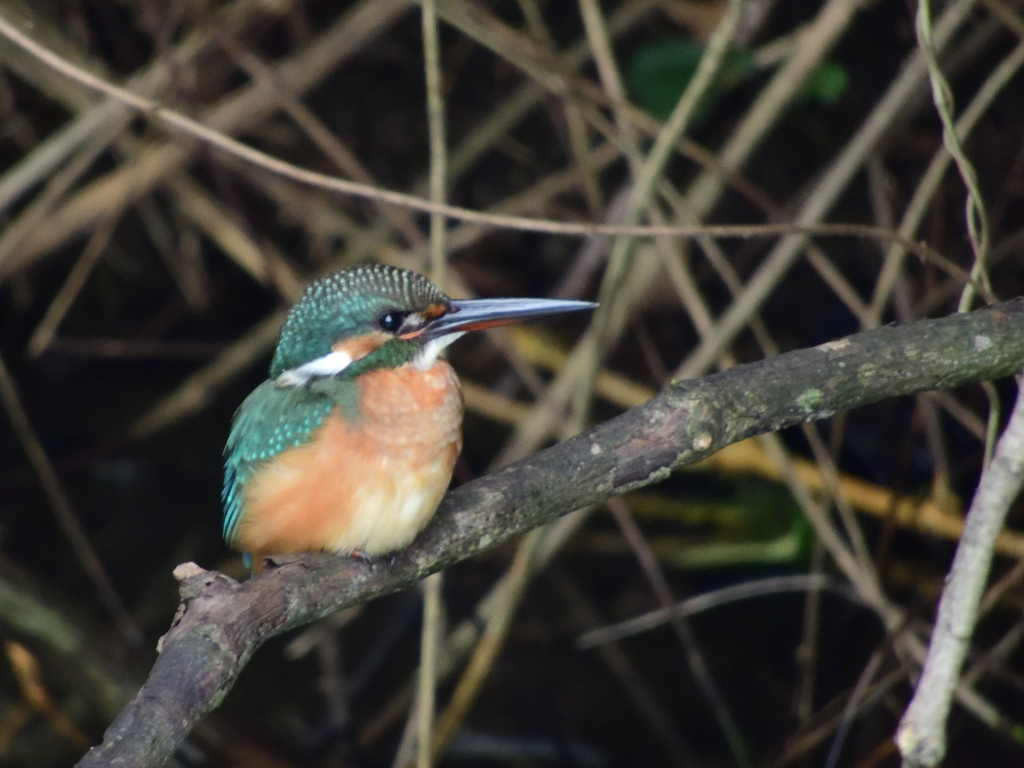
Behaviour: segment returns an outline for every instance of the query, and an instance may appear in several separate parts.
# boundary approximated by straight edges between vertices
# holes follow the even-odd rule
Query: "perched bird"
[[[429,521],[448,485],[461,447],[462,394],[457,375],[439,353],[466,332],[533,318],[592,308],[589,302],[536,299],[452,300],[417,272],[378,265],[362,265],[315,282],[291,310],[283,326],[267,380],[248,396],[236,413],[225,450],[223,535],[229,545],[251,557],[258,568],[264,555],[324,550],[372,557],[405,547]]]

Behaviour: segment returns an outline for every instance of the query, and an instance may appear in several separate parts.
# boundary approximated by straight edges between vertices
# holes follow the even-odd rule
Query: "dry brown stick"
[[[24,46],[45,62],[68,76],[119,98],[140,110],[160,118],[189,135],[199,138],[267,170],[300,182],[399,206],[492,226],[500,226],[527,231],[572,235],[589,235],[608,234],[629,236],[670,237],[708,236],[729,237],[752,237],[782,233],[798,236],[818,234],[834,235],[874,236],[893,241],[954,273],[960,271],[925,246],[908,241],[890,232],[863,225],[840,224],[836,225],[801,224],[670,226],[632,226],[580,224],[485,213],[443,204],[431,203],[411,195],[381,189],[309,171],[261,152],[231,138],[221,131],[198,122],[94,77],[39,46],[0,18],[0,32]],[[146,190],[164,170],[160,164],[169,158],[163,157],[141,171],[143,178],[135,180]]]
[[[50,227],[37,232],[25,242],[14,267],[21,267],[92,227],[97,219],[105,216],[111,199],[125,198],[130,203],[152,190],[193,158],[195,147],[172,142],[153,149],[104,177],[87,185],[56,212]],[[409,0],[363,0],[351,8],[306,47],[277,63],[273,68],[277,78],[298,94],[309,90],[341,64],[379,36],[411,6]],[[203,113],[202,123],[220,132],[238,132],[259,123],[277,106],[274,95],[258,85],[251,85],[229,95]]]
[[[1024,619],[1019,619],[995,644],[990,647],[973,662],[972,666],[965,671],[962,676],[963,683],[970,686],[975,686],[987,673],[991,673],[997,666],[1005,662],[1010,655],[1017,649],[1024,638]]]
[[[309,555],[241,584],[189,564],[178,568],[184,601],[174,625],[161,642],[161,654],[145,686],[105,734],[105,742],[82,759],[81,766],[128,764],[141,768],[162,763],[204,714],[219,702],[255,650],[270,637],[353,604],[405,587],[427,575],[576,508],[664,479],[673,469],[698,460],[731,443],[757,433],[819,419],[884,398],[1011,375],[1024,363],[1024,301],[1019,300],[972,313],[862,333],[832,343],[733,368],[699,380],[679,382],[648,403],[579,436],[448,493],[433,521],[411,547],[396,556],[393,567],[334,557]]]
[[[739,22],[741,3],[731,0],[700,61],[693,78],[685,89],[646,156],[636,161],[631,160],[634,183],[627,202],[623,220],[625,224],[637,224],[647,209],[654,223],[660,223],[660,210],[651,203],[660,180],[680,138],[684,135],[699,104],[713,84]],[[600,305],[592,319],[593,341],[589,348],[583,378],[589,385],[579,390],[574,407],[577,419],[583,424],[586,420],[592,388],[605,348],[608,315],[613,309],[615,298],[624,282],[635,242],[633,238],[619,237],[613,243],[599,291]],[[657,241],[663,257],[671,262],[679,256],[671,253],[672,247],[664,241]],[[581,0],[586,8],[594,0]],[[734,756],[740,759],[738,751]]]
[[[592,161],[589,135],[583,111],[573,98],[562,99],[562,106],[569,149],[581,177],[581,191],[586,201],[592,219],[600,217],[603,206],[603,198],[598,173]],[[534,41],[554,55],[556,49],[555,41],[544,19],[537,0],[519,0],[518,4],[525,18]]]
[[[843,711],[836,708],[849,700],[852,691],[842,695],[831,703],[829,716],[818,715],[817,722],[808,724],[786,743],[780,755],[766,764],[768,768],[782,768],[808,756],[812,751],[822,746],[841,724],[843,717]],[[870,708],[881,702],[884,696],[906,680],[906,672],[902,669],[896,669],[875,682],[862,696],[859,714],[863,714]]]
[[[593,628],[577,637],[576,642],[577,647],[584,650],[615,642],[655,629],[671,622],[677,616],[688,618],[696,614],[737,601],[790,592],[817,591],[828,589],[857,602],[856,595],[851,590],[842,588],[829,576],[819,574],[770,576],[724,587],[673,603],[666,607],[653,610],[613,624]]]
[[[24,407],[14,379],[0,356],[0,396],[12,427],[29,459],[38,477],[44,493],[61,529],[94,586],[101,601],[114,620],[118,629],[126,640],[134,646],[142,643],[142,634],[128,613],[102,562],[95,552],[79,522],[70,501],[44,448],[36,435]]]
[[[221,248],[241,269],[249,274],[260,284],[273,287],[282,298],[292,303],[298,300],[305,286],[305,280],[267,243],[259,244],[226,206],[187,174],[182,173],[169,181],[168,188],[179,213]]]
[[[0,208],[48,169],[59,166],[62,158],[74,152],[74,158],[51,178],[45,189],[0,235],[0,278],[12,269],[11,256],[19,253],[25,240],[41,229],[59,201],[116,138],[123,153],[134,154],[141,143],[120,133],[132,118],[132,112],[114,98],[94,106],[66,83],[51,85],[43,68],[35,67],[19,71],[48,95],[72,110],[81,110],[79,116],[49,138],[33,153],[0,178]],[[9,2],[2,7],[5,13],[15,9],[15,19],[23,19],[23,28],[31,30],[35,38],[53,45],[77,61],[82,55],[77,48],[29,8],[21,8],[19,3]],[[163,62],[157,62],[129,80],[128,88],[143,94],[158,93],[169,84],[170,70]],[[211,36],[203,29],[185,38],[174,51],[175,62],[188,62],[205,51]],[[218,11],[218,17],[228,29],[237,28],[249,23],[253,0],[239,0]],[[124,200],[111,200],[110,208],[124,208]],[[102,72],[103,64],[93,59],[88,64]],[[109,210],[99,220],[104,222],[109,216]]]
[[[244,47],[240,41],[226,29],[218,28],[217,37],[222,46],[242,68],[246,70],[254,80],[273,90],[279,101],[280,108],[296,123],[339,170],[351,178],[366,184],[377,185],[376,180],[350,149],[284,84],[274,74],[273,69],[260,58]],[[427,240],[409,212],[388,206],[378,206],[379,211],[405,239],[409,245],[422,244]]]
[[[430,768],[437,760],[441,750],[436,747],[444,721],[443,715],[435,729],[435,711],[438,649],[445,632],[442,621],[443,611],[443,572],[431,574],[422,582],[424,604],[416,703],[416,768]],[[429,161],[429,196],[432,203],[445,203],[447,199],[447,173],[448,153],[441,59],[436,0],[421,0],[421,26],[426,88],[425,109],[428,123]],[[430,276],[441,290],[446,290],[447,276],[447,221],[443,215],[433,214],[429,223]]]
[[[185,415],[201,410],[208,403],[220,386],[265,356],[276,340],[286,314],[284,310],[277,310],[258,323],[227,349],[214,361],[190,376],[171,393],[163,398],[131,425],[128,431],[128,438],[138,440],[149,437]]]
[[[86,283],[89,276],[110,243],[121,217],[121,211],[117,210],[108,221],[95,230],[88,240],[78,259],[40,321],[27,344],[27,350],[30,357],[37,358],[47,349],[57,331],[59,326]]]
[[[638,175],[642,161],[637,133],[628,111],[628,102],[618,65],[611,43],[611,36],[603,13],[597,0],[577,0],[583,20],[588,43],[601,83],[603,94],[610,106],[614,117],[616,132],[622,144],[631,173],[634,178]]]
[[[451,168],[452,175],[460,175],[491,146],[497,137],[509,131],[541,102],[548,90],[533,80],[528,80],[494,112],[482,121],[463,141],[463,150],[453,154]],[[554,68],[551,73],[557,83],[569,82],[564,78],[580,68],[591,56],[585,39],[576,42],[557,58],[527,38],[529,45],[516,48],[517,52],[527,56],[529,51],[541,51],[542,69],[549,65]],[[609,18],[609,31],[614,36],[619,36],[629,31],[657,10],[661,0],[630,0],[620,5]],[[474,27],[460,23],[463,17],[457,13],[449,14],[449,21],[464,33],[501,55],[501,48],[487,45],[487,39],[472,33]],[[488,23],[502,29],[502,35],[514,38],[520,33],[491,18]],[[558,85],[560,92],[569,90],[568,86]],[[643,114],[637,110],[633,117]],[[648,122],[657,122],[648,117]]]
[[[794,697],[794,707],[798,726],[805,727],[810,720],[814,711],[815,695],[819,678],[817,666],[820,653],[819,642],[821,635],[822,589],[809,589],[804,600],[800,642],[795,649],[795,658],[799,675]],[[809,578],[824,576],[825,550],[820,541],[815,540],[812,545],[809,567]]]
[[[0,234],[0,279],[15,271],[13,264],[23,244],[48,218],[57,204],[74,184],[92,165],[105,150],[107,146],[106,140],[94,140],[92,143],[83,147],[67,165],[53,175],[40,193]]]
[[[132,115],[116,100],[84,112],[72,125],[71,134],[76,136],[81,132],[75,126],[84,126],[83,130],[97,133],[88,146],[77,155],[71,164],[57,175],[44,192],[0,236],[0,265],[17,249],[28,234],[40,227],[56,202],[112,141]],[[199,186],[180,175],[169,184],[180,206],[188,216],[246,270],[259,280],[277,279],[281,293],[293,301],[297,296],[293,288],[301,284],[284,269],[271,269],[262,251],[223,208]],[[158,62],[130,81],[129,85],[143,94],[168,84],[169,68]],[[205,29],[188,36],[174,52],[175,61],[186,62],[204,51],[210,40],[210,35]],[[249,17],[244,12],[251,0],[241,0],[221,10],[211,24],[219,24],[227,31],[244,25]],[[116,143],[121,154],[130,158],[142,154],[145,148],[141,141],[123,134]],[[54,303],[40,330],[52,334],[54,323],[60,319],[55,310],[68,307],[66,296],[62,301]],[[79,106],[67,89],[59,89],[51,95],[72,109]],[[30,351],[36,354],[42,350],[44,339],[38,332],[30,345]],[[61,50],[75,50],[73,45],[51,33]],[[49,29],[40,21],[29,26],[37,32]],[[74,272],[66,285],[70,288],[80,283]],[[80,259],[78,273],[85,272],[86,261]],[[99,256],[90,245],[85,253]],[[124,207],[122,201],[115,204],[117,208]]]
[[[959,281],[946,280],[930,288],[913,304],[912,311],[915,317],[924,317],[932,315],[945,304],[963,288]],[[1024,242],[1024,227],[1002,239],[992,250],[988,262],[993,268],[1007,259],[1018,254]]]
[[[1019,584],[1024,578],[1024,557],[1015,563],[1013,567],[992,584],[982,600],[979,610],[982,615],[988,613],[1006,596],[1008,591]]]
[[[78,115],[49,136],[38,147],[0,175],[0,211],[5,210],[24,193],[69,162],[68,158],[86,145],[95,145],[101,151],[120,135],[133,118],[133,113],[113,98],[95,104],[94,95],[63,80],[53,80],[51,71],[39,67],[34,60],[24,59],[24,50],[8,50],[4,42],[0,47],[0,58],[23,78]],[[21,0],[3,0],[0,4],[0,15],[32,33],[34,38],[78,62],[86,56],[39,13]],[[277,16],[284,5],[256,0],[236,0],[216,10],[216,19],[229,29],[240,30],[263,15]],[[126,87],[133,92],[148,95],[160,94],[170,83],[170,70],[165,61],[154,60],[144,69],[127,80]],[[207,29],[190,32],[170,53],[179,67],[193,61],[208,49],[211,39]],[[97,71],[105,71],[103,63],[94,57],[86,63]]]
[[[4,645],[9,663],[21,690],[24,700],[40,715],[45,719],[52,730],[79,751],[88,749],[92,742],[85,734],[58,706],[51,696],[43,680],[42,670],[37,659],[24,645],[7,639]]]
[[[170,221],[153,198],[149,197],[139,201],[134,207],[139,220],[156,252],[160,257],[185,303],[193,313],[201,313],[210,307],[210,278],[200,253],[201,244],[196,228],[177,217],[177,231],[172,227]]]

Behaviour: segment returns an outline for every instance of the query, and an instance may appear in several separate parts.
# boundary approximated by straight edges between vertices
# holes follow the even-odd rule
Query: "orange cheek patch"
[[[423,318],[427,320],[432,320],[440,317],[446,314],[450,309],[444,304],[432,304],[425,310],[420,313]]]
[[[371,332],[371,333],[342,341],[332,346],[332,351],[345,353],[354,361],[362,358],[379,348],[392,337],[382,332]]]

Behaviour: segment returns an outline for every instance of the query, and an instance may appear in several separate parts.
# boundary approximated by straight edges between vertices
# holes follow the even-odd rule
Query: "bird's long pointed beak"
[[[525,298],[451,300],[449,311],[424,325],[418,337],[424,339],[431,339],[455,333],[484,329],[531,319],[536,319],[571,312],[589,310],[597,307],[596,303],[584,301]]]

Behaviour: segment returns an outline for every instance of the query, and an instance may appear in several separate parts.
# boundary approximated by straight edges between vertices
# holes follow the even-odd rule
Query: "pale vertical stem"
[[[571,152],[580,172],[580,185],[589,209],[595,220],[601,216],[603,208],[602,195],[597,170],[590,150],[588,128],[583,111],[569,93],[562,100]],[[553,53],[557,53],[557,47],[544,20],[537,0],[518,0],[519,7],[525,19],[533,39]]]
[[[442,205],[446,200],[447,153],[445,134],[445,119],[436,6],[435,0],[423,0],[421,14],[426,85],[426,99],[430,152],[429,194],[431,202]],[[435,692],[438,643],[441,635],[441,597],[443,581],[443,573],[435,573],[424,581],[424,606],[417,702],[417,768],[431,768],[435,708]],[[442,214],[432,214],[430,221],[430,259],[432,280],[443,290],[445,273],[445,246],[446,220]]]
[[[421,13],[426,84],[426,99],[430,152],[429,194],[431,202],[442,205],[446,200],[447,152],[445,133],[445,116],[437,21],[436,0],[423,0]],[[445,264],[445,239],[446,221],[442,214],[431,214],[430,226],[431,278],[443,291]]]
[[[900,723],[896,738],[905,766],[933,766],[942,761],[946,746],[945,729],[953,695],[978,617],[979,602],[990,570],[995,540],[1002,528],[1009,508],[1024,482],[1024,398],[1018,393],[1017,401],[1005,431],[997,444],[994,456],[984,470],[965,522],[964,528],[939,606],[935,626],[922,673],[913,698]]]
[[[417,704],[417,739],[416,762],[417,768],[430,768],[431,764],[435,708],[435,692],[438,639],[440,634],[441,616],[441,594],[443,582],[443,572],[438,572],[425,579],[423,585],[424,611],[421,638],[421,660],[419,670]]]
[[[637,134],[626,110],[627,98],[620,76],[606,22],[597,0],[579,0],[579,5],[588,41],[602,85],[609,98],[618,131],[623,140],[626,157],[634,174],[638,172],[642,161],[639,151],[639,144]]]
[[[528,582],[531,571],[531,564],[543,539],[546,528],[537,528],[526,534],[520,544],[507,573],[508,584],[507,591],[503,594],[504,602],[490,615],[478,642],[451,696],[451,700],[439,719],[433,745],[434,758],[440,758],[453,735],[463,721],[491,670],[504,644],[514,616]]]

